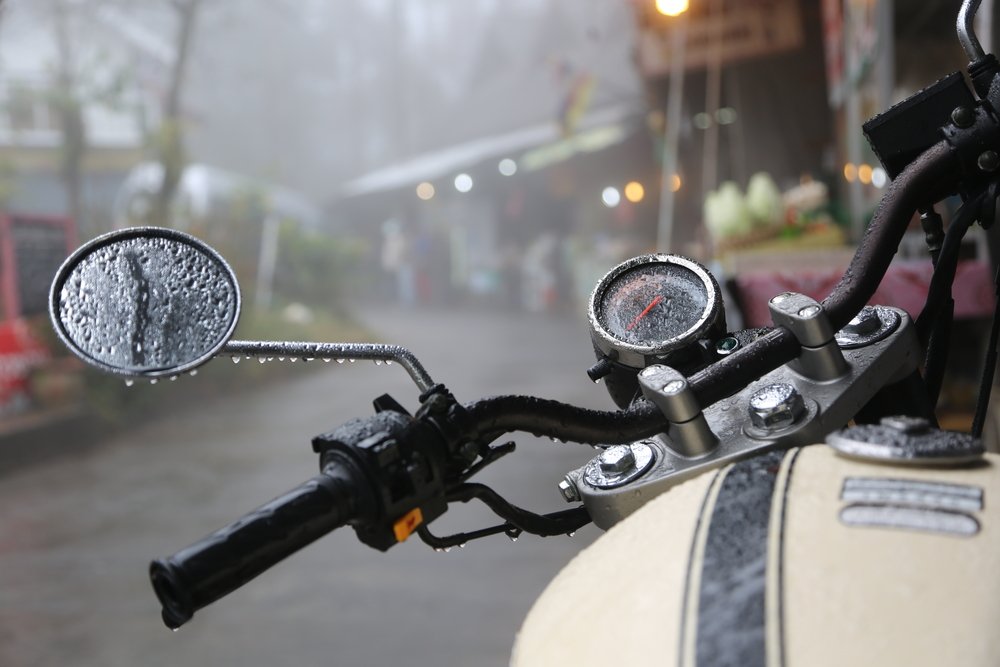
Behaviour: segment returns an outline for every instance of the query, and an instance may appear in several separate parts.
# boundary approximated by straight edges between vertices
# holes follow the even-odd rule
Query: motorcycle
[[[962,238],[974,222],[992,227],[1000,181],[1000,62],[982,50],[970,26],[979,2],[966,0],[959,15],[958,36],[970,58],[971,91],[960,72],[952,74],[867,122],[864,131],[892,181],[840,283],[823,302],[792,292],[771,298],[772,328],[728,331],[719,286],[704,266],[673,254],[644,254],[614,267],[599,281],[589,301],[588,322],[596,360],[587,373],[604,384],[618,409],[600,412],[523,394],[461,402],[405,348],[389,345],[232,340],[242,300],[234,272],[217,252],[183,231],[146,227],[121,230],[96,238],[67,258],[51,285],[50,310],[56,332],[71,351],[90,364],[128,380],[170,378],[193,371],[216,356],[376,360],[402,366],[421,393],[413,413],[388,394],[374,399],[375,412],[313,438],[320,473],[231,524],[150,565],[149,576],[167,626],[174,629],[275,564],[335,529],[350,525],[361,542],[382,552],[414,536],[442,551],[495,535],[565,536],[591,522],[608,532],[567,566],[540,596],[518,635],[511,661],[516,665],[674,662],[679,665],[874,664],[996,664],[1000,640],[990,629],[1000,617],[1000,579],[990,569],[1000,549],[997,510],[986,498],[1000,494],[1000,459],[981,445],[1000,324],[995,316],[972,433],[939,430],[933,411],[944,373],[951,320],[951,292]],[[542,515],[518,506],[472,477],[516,450],[504,437],[516,431],[595,446],[598,454],[585,466],[568,472],[558,488],[571,508]],[[924,309],[916,318],[892,305],[866,305],[885,273],[911,219],[919,211],[935,270]],[[454,503],[480,502],[500,519],[495,525],[444,536],[430,528]],[[934,205],[955,193],[964,201],[946,231]]]

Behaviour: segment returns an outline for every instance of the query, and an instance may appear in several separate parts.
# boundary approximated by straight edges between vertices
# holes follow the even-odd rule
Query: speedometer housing
[[[694,344],[699,340],[725,331],[725,319],[720,287],[706,267],[690,259],[670,254],[650,254],[633,258],[613,268],[600,280],[590,298],[588,313],[591,334],[596,350],[611,361],[637,370],[654,363],[665,363],[673,354]]]

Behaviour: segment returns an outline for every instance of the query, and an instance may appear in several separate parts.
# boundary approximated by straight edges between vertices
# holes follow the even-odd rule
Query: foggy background
[[[361,546],[347,528],[319,541],[204,611],[175,635],[164,628],[145,573],[149,559],[168,555],[316,473],[310,438],[371,411],[371,400],[386,392],[414,410],[417,392],[398,366],[214,360],[193,377],[132,386],[84,368],[57,340],[47,317],[48,288],[62,260],[80,244],[111,230],[137,225],[171,226],[206,240],[231,263],[241,283],[244,306],[236,338],[388,342],[406,346],[462,401],[503,393],[530,394],[606,410],[612,401],[584,372],[595,361],[585,319],[587,299],[598,278],[627,257],[667,248],[707,263],[733,294],[728,326],[755,325],[770,296],[785,289],[824,290],[840,273],[888,180],[858,129],[862,120],[966,63],[951,29],[959,2],[800,0],[692,0],[685,23],[658,11],[653,0],[0,0],[0,665],[506,665],[517,628],[546,583],[599,532],[590,526],[572,538],[495,537],[440,555],[413,540],[382,554]],[[566,508],[556,484],[592,457],[593,448],[514,435],[519,450],[479,477],[516,504],[542,513]],[[945,387],[942,400],[957,421],[966,420],[987,309],[963,303],[954,367],[965,380]],[[973,237],[958,301],[988,292],[992,278],[981,237]],[[493,525],[494,516],[463,506],[433,525],[439,534]],[[672,118],[673,41],[684,30],[687,52],[677,68],[683,86]],[[927,263],[917,228],[899,259]]]

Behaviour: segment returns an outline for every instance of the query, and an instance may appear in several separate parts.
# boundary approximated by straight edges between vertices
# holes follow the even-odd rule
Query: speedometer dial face
[[[602,353],[626,365],[640,368],[676,350],[694,343],[717,324],[725,325],[718,285],[706,269],[693,261],[673,255],[647,255],[629,260],[611,270],[596,287],[590,303],[590,323],[595,344]]]
[[[709,296],[700,278],[687,268],[671,264],[658,263],[638,267],[622,274],[605,291],[600,303],[601,322],[612,336],[627,343],[646,346],[677,338],[695,326],[704,315]]]

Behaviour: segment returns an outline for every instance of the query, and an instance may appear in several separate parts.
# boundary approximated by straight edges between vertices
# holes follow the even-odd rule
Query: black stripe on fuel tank
[[[776,480],[785,451],[776,451],[734,464],[723,480],[710,519],[702,567],[698,612],[695,660],[696,665],[718,667],[763,667],[766,663],[765,605],[768,527]]]

